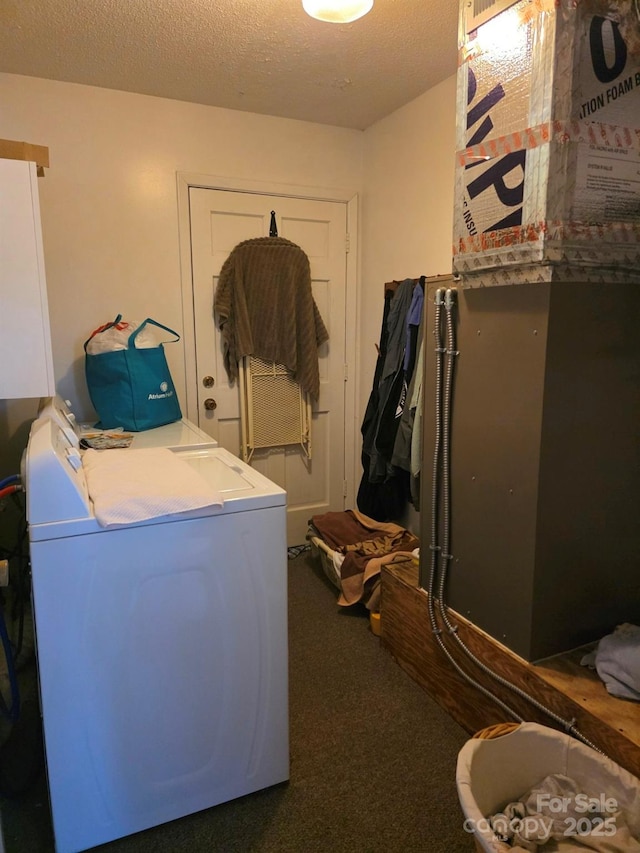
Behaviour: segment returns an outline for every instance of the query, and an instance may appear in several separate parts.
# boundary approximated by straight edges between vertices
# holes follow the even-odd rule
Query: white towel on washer
[[[210,486],[204,478],[187,463],[167,448],[128,449],[88,450],[83,454],[83,464],[89,496],[93,502],[95,515],[101,526],[123,525],[211,506],[223,506],[222,495]]]

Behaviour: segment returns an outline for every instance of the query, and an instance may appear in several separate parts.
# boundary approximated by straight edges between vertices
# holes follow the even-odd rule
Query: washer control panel
[[[27,506],[27,519],[30,525],[92,517],[90,504],[80,451],[66,429],[62,428],[56,421],[48,417],[42,417],[33,422],[25,455],[23,482],[26,490]]]

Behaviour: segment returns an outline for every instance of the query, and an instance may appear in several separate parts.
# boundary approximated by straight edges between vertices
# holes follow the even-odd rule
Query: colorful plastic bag
[[[90,398],[99,418],[98,428],[103,429],[123,428],[129,431],[143,431],[167,424],[180,419],[182,414],[162,343],[156,346],[140,348],[136,344],[137,338],[149,324],[166,331],[179,341],[180,337],[176,332],[150,318],[140,323],[128,337],[126,348],[92,354],[86,350],[91,340],[122,324],[119,314],[114,321],[95,331],[85,343],[85,372]]]

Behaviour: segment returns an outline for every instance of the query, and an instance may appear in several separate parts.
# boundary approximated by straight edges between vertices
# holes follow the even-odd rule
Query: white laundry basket
[[[465,744],[458,755],[456,782],[459,799],[465,819],[465,829],[473,833],[477,850],[492,853],[508,853],[514,848],[495,837],[486,819],[520,798],[550,774],[561,774],[572,778],[587,795],[595,797],[601,794],[614,798],[634,838],[640,838],[640,780],[614,762],[569,735],[535,723],[497,726],[479,733]]]

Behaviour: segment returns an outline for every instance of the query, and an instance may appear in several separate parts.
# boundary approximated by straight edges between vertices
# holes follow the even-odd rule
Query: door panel
[[[312,428],[312,460],[307,460],[299,447],[290,447],[256,451],[251,464],[288,492],[288,544],[304,543],[308,520],[312,515],[344,508],[343,486],[345,475],[345,376],[346,234],[347,211],[344,203],[323,201],[192,187],[189,192],[190,202],[194,314],[199,425],[233,454],[240,455],[241,436],[238,387],[230,385],[224,368],[222,340],[213,318],[213,299],[222,265],[236,245],[244,240],[269,235],[272,208],[276,210],[279,235],[299,245],[310,260],[313,296],[329,333],[329,340],[319,348],[320,397],[313,407]],[[203,378],[211,375],[215,381],[214,387],[204,388]],[[217,405],[212,412],[205,408],[206,398],[213,398]]]

